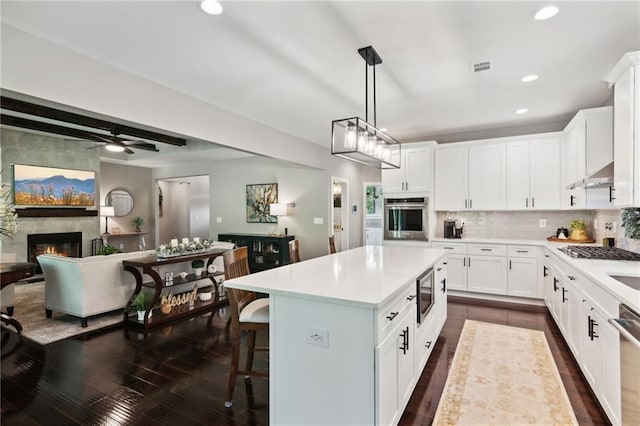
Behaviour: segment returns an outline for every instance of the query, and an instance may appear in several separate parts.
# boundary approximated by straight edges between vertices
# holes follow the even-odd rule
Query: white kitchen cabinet
[[[425,143],[417,143],[403,144],[401,151],[400,169],[382,169],[382,179],[383,195],[387,197],[417,195],[423,195],[428,192],[431,192],[433,184],[432,177],[433,169],[432,154],[434,142],[429,142]]]
[[[399,325],[386,338],[376,350],[377,363],[379,370],[379,423],[384,425],[397,423],[411,394],[415,380],[414,367],[414,332],[416,319],[415,310],[406,310],[400,320]]]
[[[435,210],[443,211],[478,210],[497,210],[504,209],[506,205],[506,146],[502,143],[474,143],[459,146],[439,148],[435,150],[434,160],[435,176]]]
[[[621,370],[620,359],[620,338],[619,333],[609,322],[605,322],[600,325],[600,336],[602,351],[602,357],[601,386],[599,395],[601,403],[612,424],[621,424],[621,381],[620,374]]]
[[[538,270],[537,262],[537,258],[526,258],[510,257],[508,261],[508,275],[507,279],[508,285],[507,294],[511,296],[538,298],[538,278],[537,274]]]
[[[506,208],[506,145],[503,143],[470,145],[468,155],[468,201],[467,208],[473,210],[498,210]]]
[[[468,266],[467,287],[468,291],[495,294],[507,294],[507,278],[506,269],[507,261],[505,257],[491,256],[468,255]]]
[[[466,145],[448,147],[439,147],[434,150],[434,205],[435,210],[446,211],[458,211],[465,210],[468,205],[467,192],[468,194],[468,149]]]
[[[640,207],[640,51],[626,53],[615,66],[605,80],[614,86],[614,174],[614,180],[615,198],[614,203],[616,207]]]
[[[596,394],[600,386],[602,367],[602,348],[599,334],[600,328],[604,323],[604,321],[592,305],[588,299],[583,302],[582,328],[583,332],[582,335],[583,351],[580,364],[586,379]]]
[[[611,106],[580,110],[563,130],[562,169],[562,182],[563,192],[562,203],[564,208],[573,209],[596,208],[608,208],[608,188],[569,188],[567,187],[589,177],[595,176],[613,162],[613,111]]]
[[[527,137],[521,140],[506,143],[506,208],[512,210],[527,209],[551,210],[560,208],[560,138],[556,135],[552,134],[541,137]]]

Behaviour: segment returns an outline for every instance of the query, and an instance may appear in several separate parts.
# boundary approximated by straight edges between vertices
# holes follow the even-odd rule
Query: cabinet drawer
[[[377,343],[381,342],[391,330],[393,330],[408,309],[413,311],[414,318],[417,318],[416,291],[416,284],[412,282],[412,284],[405,286],[398,297],[377,312]]]
[[[536,246],[522,245],[509,245],[507,249],[509,257],[529,257],[533,258],[537,257],[537,252],[538,248]]]
[[[467,249],[469,254],[483,255],[502,256],[506,256],[507,252],[506,245],[490,244],[469,244]]]
[[[467,254],[467,244],[461,243],[436,242],[433,242],[432,245],[433,248],[438,248],[447,250],[448,253]]]

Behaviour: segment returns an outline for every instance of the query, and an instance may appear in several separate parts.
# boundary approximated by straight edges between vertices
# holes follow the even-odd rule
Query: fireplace
[[[36,256],[43,254],[52,254],[67,257],[82,257],[82,232],[69,232],[67,233],[49,233],[31,234],[27,235],[27,257],[29,262],[33,262],[37,264],[36,273],[41,275],[42,271],[37,261]]]

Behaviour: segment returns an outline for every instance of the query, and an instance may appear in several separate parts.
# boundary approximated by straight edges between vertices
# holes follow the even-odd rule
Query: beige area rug
[[[88,318],[88,327],[82,328],[80,322],[80,318],[54,311],[51,319],[46,319],[44,304],[44,282],[15,285],[15,308],[13,317],[19,321],[23,328],[22,335],[43,345],[107,327],[122,322],[123,315],[121,310]]]
[[[577,425],[577,421],[543,332],[534,330],[467,320],[464,326],[438,407],[433,425],[523,425],[527,424],[564,425]]]

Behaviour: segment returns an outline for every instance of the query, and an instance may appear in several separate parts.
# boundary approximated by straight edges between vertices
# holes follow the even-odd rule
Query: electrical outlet
[[[313,328],[307,328],[307,334],[306,341],[308,344],[315,345],[323,347],[329,347],[329,332],[327,329]]]
[[[323,217],[314,217],[314,224],[319,225],[323,224],[324,222]]]
[[[119,244],[119,249],[124,249],[124,244],[122,243]]]
[[[539,227],[542,228],[546,228],[547,226],[547,220],[545,219],[539,219]]]

